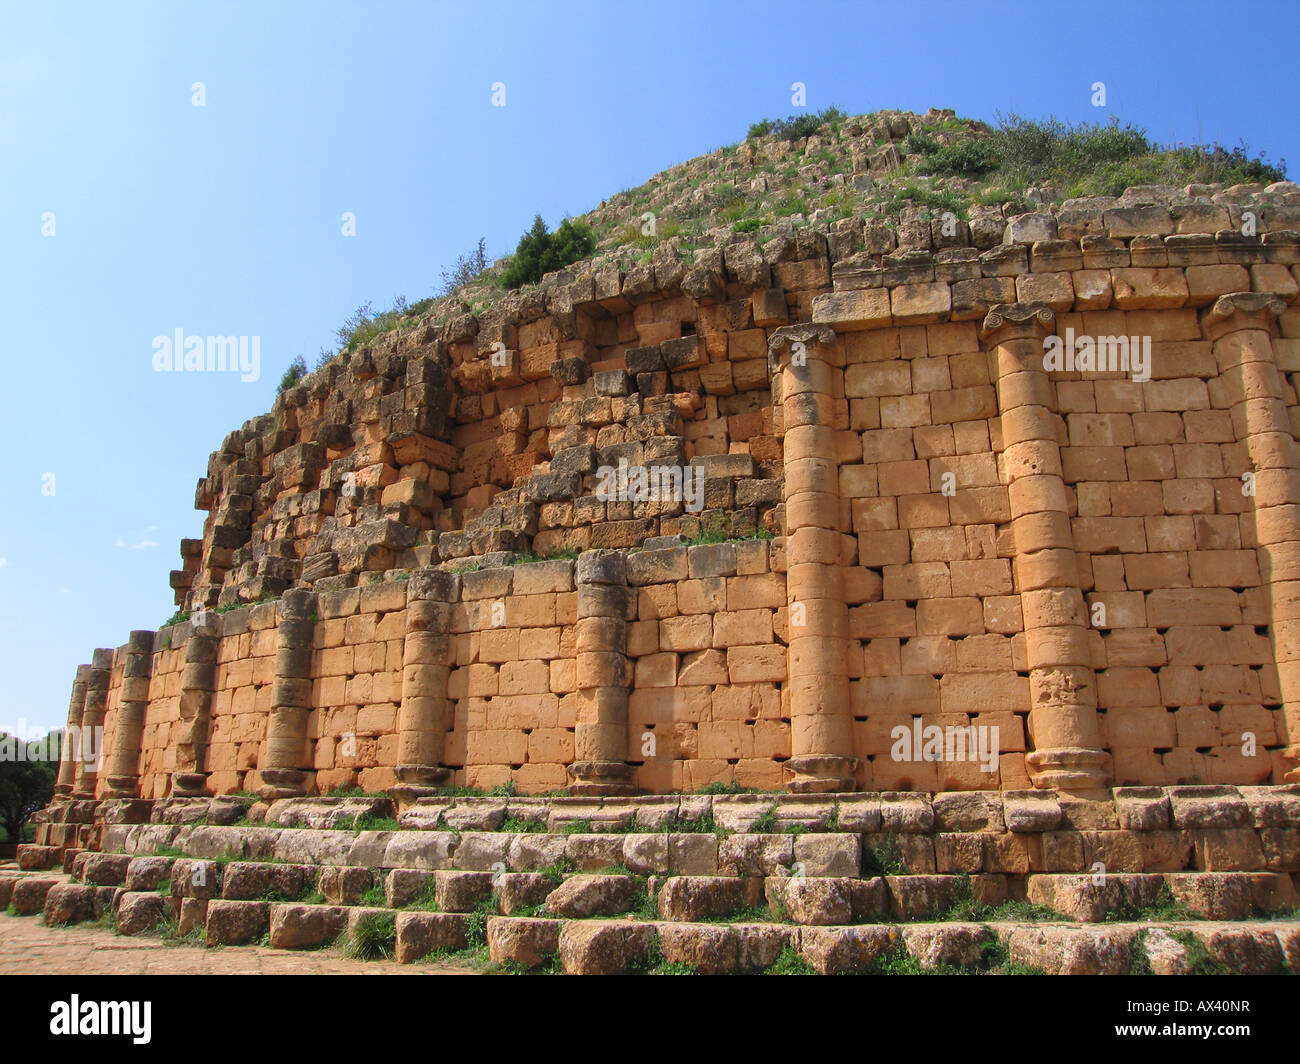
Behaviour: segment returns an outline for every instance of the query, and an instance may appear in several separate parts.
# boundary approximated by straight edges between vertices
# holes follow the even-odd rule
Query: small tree
[[[554,233],[549,232],[539,213],[530,230],[521,237],[514,256],[502,277],[502,283],[508,289],[516,289],[525,284],[536,283],[547,273],[560,269],[591,254],[595,246],[594,236],[586,225],[565,219]]]
[[[58,770],[48,761],[19,759],[15,756],[0,757],[0,826],[4,827],[10,841],[15,843],[22,842],[22,829],[33,814],[46,806],[52,798]],[[38,743],[26,744],[15,738],[4,735],[0,737],[0,748],[16,754],[18,747],[35,752],[34,748],[59,749],[59,740],[52,736]]]
[[[298,355],[289,365],[282,377],[277,390],[277,394],[281,394],[296,385],[308,372],[305,360],[302,355]]]
[[[475,280],[488,269],[489,263],[486,255],[485,238],[480,238],[474,250],[468,254],[458,256],[453,267],[442,271],[442,285],[441,296],[448,296],[455,292],[458,288]]]

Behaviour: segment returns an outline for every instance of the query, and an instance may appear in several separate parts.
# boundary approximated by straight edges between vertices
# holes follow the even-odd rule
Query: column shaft
[[[569,768],[572,794],[630,794],[632,769],[628,761],[628,703],[632,672],[627,656],[627,621],[634,616],[635,600],[627,584],[625,553],[611,550],[591,550],[580,554],[576,569],[577,605],[577,650],[576,671],[579,699],[575,729],[575,756]]]
[[[61,747],[59,768],[55,790],[56,798],[72,794],[76,776],[76,767],[80,752],[80,734],[86,694],[91,669],[91,665],[78,665],[72,689],[66,727]]]
[[[852,717],[848,671],[849,627],[840,566],[841,510],[834,410],[836,399],[842,397],[842,376],[837,366],[833,331],[823,326],[797,326],[777,331],[769,340],[770,366],[776,374],[775,389],[784,416],[784,470],[788,627],[787,683],[790,699],[792,757],[785,765],[793,774],[787,785],[794,792],[853,791],[857,759],[853,754]]]
[[[311,707],[311,667],[313,654],[315,595],[307,589],[294,588],[285,592],[278,606],[277,649],[273,682],[272,705],[267,724],[266,762],[258,767],[262,783],[258,793],[265,800],[304,795],[312,792],[315,783],[312,758],[307,737],[307,722]]]
[[[997,391],[1006,462],[1012,533],[1016,549],[1014,575],[1023,610],[1031,705],[1029,727],[1033,748],[1025,760],[1034,787],[1093,793],[1107,784],[1110,758],[1102,748],[1097,711],[1097,690],[1089,639],[1086,606],[1080,588],[1058,442],[1055,391],[1045,369],[1043,339],[1053,327],[1054,315],[1044,303],[996,305],[984,320],[983,339],[994,348]]]
[[[87,679],[86,696],[82,714],[82,725],[79,737],[79,750],[74,777],[73,794],[79,798],[95,798],[99,771],[104,758],[103,743],[103,731],[114,652],[108,648],[99,648],[94,651]]]
[[[176,767],[172,777],[172,795],[198,797],[206,794],[209,770],[207,760],[212,705],[215,697],[217,651],[219,643],[219,616],[203,609],[191,618],[191,629],[186,642],[179,706],[180,724],[175,742],[176,754]]]
[[[401,801],[432,793],[450,774],[442,762],[448,715],[448,682],[452,661],[450,630],[452,606],[459,598],[459,577],[452,573],[432,570],[413,574],[408,586],[401,701],[397,717],[398,737],[398,762],[395,773],[400,783],[389,791]]]
[[[1272,321],[1286,309],[1282,299],[1263,293],[1236,293],[1223,296],[1204,313],[1202,325],[1212,343],[1221,378],[1231,399],[1230,413],[1236,439],[1245,444],[1252,468],[1253,486],[1243,480],[1243,490],[1249,498],[1253,494],[1256,549],[1261,576],[1268,590],[1271,607],[1270,629],[1287,733],[1279,782],[1300,783],[1300,457],[1286,407],[1284,382],[1278,369],[1272,344]]]
[[[156,633],[149,631],[132,631],[124,650],[123,678],[114,725],[114,742],[107,766],[105,798],[139,798],[143,729],[149,702],[154,638]]]

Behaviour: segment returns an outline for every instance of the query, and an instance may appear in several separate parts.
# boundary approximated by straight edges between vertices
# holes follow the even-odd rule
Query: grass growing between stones
[[[906,875],[910,871],[905,862],[896,838],[893,834],[887,834],[863,848],[863,875]]]
[[[366,791],[358,786],[347,787],[341,786],[329,791],[327,797],[332,798],[354,798],[387,799],[389,796],[383,792],[373,791]]]
[[[1131,944],[1130,963],[1127,975],[1153,975],[1149,957],[1145,948],[1147,936],[1147,929],[1141,929]]]
[[[382,886],[378,885],[371,885],[361,896],[359,900],[358,905],[362,907],[386,907],[387,903],[386,897]]]
[[[986,928],[989,938],[981,945],[981,957],[980,964],[984,974],[995,975],[1043,975],[1047,973],[1034,966],[1013,962],[1010,958],[1008,945],[994,934],[991,929]]]
[[[717,924],[752,923],[783,923],[788,922],[788,918],[783,920],[768,905],[755,905],[742,907],[729,913],[717,915],[709,915],[698,917],[694,922],[698,923]]]
[[[987,928],[988,938],[981,945],[980,958],[972,965],[957,965],[944,963],[934,966],[926,966],[908,952],[904,944],[900,942],[887,952],[880,955],[868,966],[856,974],[883,975],[921,975],[925,976],[978,975],[1040,975],[1045,973],[1036,968],[1011,962],[1006,944],[1001,941]]]
[[[506,561],[506,566],[511,566],[557,560],[573,560],[578,558],[580,552],[573,550],[559,550],[543,555],[538,555],[531,552],[516,553]]]
[[[422,885],[417,894],[402,908],[413,911],[438,912],[440,908],[436,901],[436,886],[433,878],[429,878]]]
[[[494,895],[490,894],[478,902],[470,914],[466,927],[466,939],[470,949],[487,949],[486,934],[487,921],[490,917],[499,915],[498,901]]]
[[[401,825],[395,817],[380,817],[364,814],[360,814],[353,819],[351,830],[356,833],[367,831],[397,831],[401,829]]]
[[[695,975],[699,972],[695,966],[682,962],[673,962],[662,961],[647,971],[648,975]]]
[[[165,945],[175,945],[206,946],[206,937],[205,928],[201,925],[196,925],[184,934],[180,933],[178,920],[172,916],[165,916],[157,926],[156,932],[161,940]]]
[[[1155,899],[1143,906],[1135,906],[1127,903],[1106,912],[1104,922],[1166,922],[1199,921],[1205,918],[1194,912],[1175,900],[1167,885],[1162,885]]]
[[[540,873],[557,885],[564,881],[565,876],[575,871],[577,867],[571,857],[564,856],[542,869]]]
[[[1212,957],[1205,946],[1192,932],[1184,930],[1172,930],[1168,933],[1184,950],[1188,973],[1194,975],[1227,975],[1234,974],[1226,965]]]
[[[641,884],[629,905],[627,911],[628,915],[638,920],[652,921],[660,919],[657,901],[652,897],[646,877],[638,877]]]
[[[556,951],[543,956],[541,963],[535,967],[530,967],[519,962],[507,960],[498,965],[496,970],[501,974],[516,975],[565,975],[562,960]]]
[[[810,964],[790,945],[786,945],[771,966],[766,969],[764,974],[771,975],[813,975],[817,974]]]
[[[760,791],[754,788],[745,787],[734,781],[720,781],[708,784],[693,793],[703,796],[709,796],[772,793]]]
[[[1066,917],[1049,908],[1020,900],[1010,899],[994,905],[981,902],[974,898],[969,877],[963,874],[955,897],[949,905],[936,913],[930,918],[936,922],[1028,922],[1067,921]]]
[[[486,946],[472,947],[457,949],[445,947],[433,950],[420,959],[421,963],[481,970],[492,968],[492,963]],[[503,964],[500,968],[503,974],[517,974],[513,972],[508,972]]]
[[[257,900],[270,903],[323,904],[325,899],[313,882],[305,882],[293,895],[282,892],[274,887],[269,887],[262,892]]]
[[[507,816],[498,830],[504,832],[517,834],[536,833],[545,833],[547,824],[543,821],[532,818],[523,818],[512,816]]]
[[[659,833],[689,834],[693,833],[704,834],[714,834],[721,838],[733,834],[732,830],[724,828],[717,824],[711,814],[705,814],[698,817],[686,818],[675,816],[667,820],[661,828]]]
[[[394,957],[396,933],[394,916],[382,914],[368,914],[359,918],[348,933],[345,949],[348,956],[361,960],[388,960]]]

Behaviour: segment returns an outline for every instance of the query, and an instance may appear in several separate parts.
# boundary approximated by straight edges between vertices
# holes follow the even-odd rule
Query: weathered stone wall
[[[1004,220],[981,208],[955,231],[911,211],[896,230],[868,220],[695,250],[689,263],[662,246],[649,264],[577,266],[492,307],[388,334],[317,373],[223,443],[195,497],[209,517],[173,579],[179,604],[208,608],[207,644],[188,651],[191,622],[163,631],[146,654],[138,632],[112,661],[79,671],[70,718],[93,719],[107,689],[106,764],[93,785],[103,797],[264,788],[277,795],[355,785],[420,793],[449,782],[540,791],[692,790],[718,780],[801,790],[927,790],[1274,782],[1295,779],[1300,719],[1300,464],[1295,451],[1300,363],[1300,235],[1290,227],[1300,190],[1282,185],[1263,192],[1150,189]],[[700,470],[704,505],[599,498],[597,469],[618,464]],[[997,728],[996,772],[970,759],[898,757],[894,734],[918,726]],[[1150,355],[1147,373],[1060,369],[1044,361],[1046,339],[1127,336]],[[1258,210],[1262,237],[1240,235],[1243,202]],[[581,553],[580,558],[519,565],[519,554]],[[211,609],[278,595],[281,599],[218,615]]]

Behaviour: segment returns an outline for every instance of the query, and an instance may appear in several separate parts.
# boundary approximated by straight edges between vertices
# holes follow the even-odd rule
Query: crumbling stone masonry
[[[601,260],[562,271],[480,313],[423,321],[338,358],[222,441],[195,493],[204,536],[184,542],[172,586],[189,619],[107,650],[77,669],[67,723],[104,732],[104,764],[66,758],[57,785],[69,845],[91,824],[85,802],[257,792],[269,800],[357,787],[416,802],[451,784],[594,795],[694,791],[715,782],[800,792],[1046,791],[1096,797],[1117,786],[1274,785],[1300,782],[1300,400],[1300,188],[1282,182],[1267,189],[1147,188],[1007,219],[988,208],[956,234],[911,212],[898,229],[852,220],[785,231],[764,243],[733,235],[683,261],[666,245],[647,264]],[[599,470],[620,465],[700,477],[700,499],[608,496]],[[994,771],[971,756],[899,754],[900,738],[928,732],[996,736]],[[1045,340],[1083,336],[1134,361],[1062,369],[1045,361]],[[1259,237],[1240,235],[1243,207],[1260,217]]]

